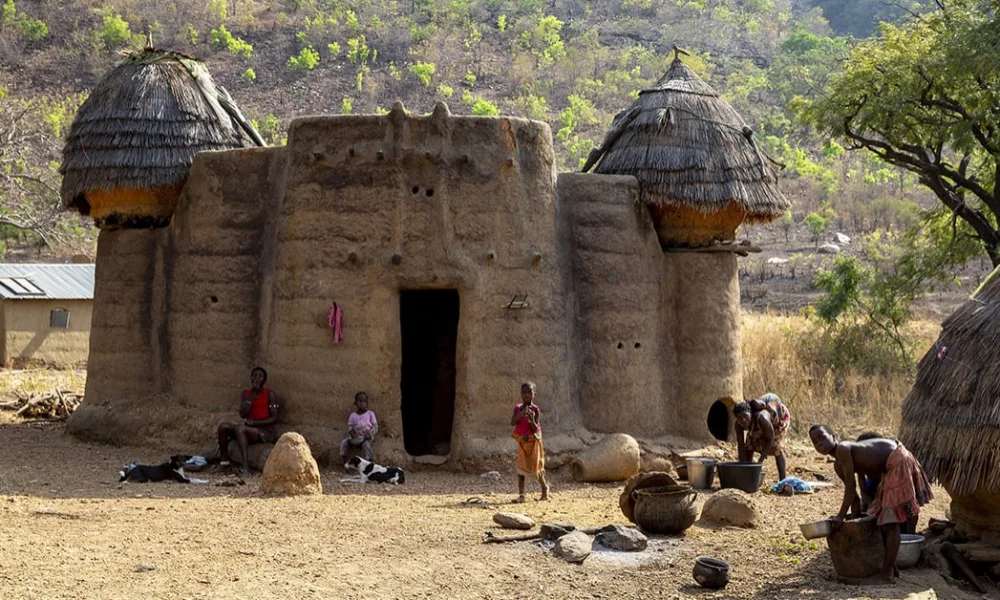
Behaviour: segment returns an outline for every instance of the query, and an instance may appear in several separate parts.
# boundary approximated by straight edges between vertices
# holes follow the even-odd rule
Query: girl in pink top
[[[541,488],[541,500],[549,500],[549,486],[545,479],[544,453],[540,420],[540,408],[533,403],[536,391],[535,383],[525,382],[521,387],[521,402],[515,406],[511,421],[513,428],[512,437],[516,440],[518,447],[516,457],[519,495],[516,502],[525,502],[525,481],[528,476],[537,480]]]
[[[350,414],[348,421],[348,431],[341,444],[340,450],[341,458],[346,466],[351,446],[360,446],[362,457],[366,460],[374,462],[373,440],[378,431],[378,423],[375,413],[368,408],[368,398],[366,393],[358,392],[355,397],[355,403],[356,410]]]

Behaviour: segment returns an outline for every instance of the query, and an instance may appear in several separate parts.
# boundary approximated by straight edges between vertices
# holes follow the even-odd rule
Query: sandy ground
[[[210,471],[199,474],[213,483],[202,486],[167,483],[118,485],[118,468],[133,457],[151,463],[166,459],[172,449],[124,448],[84,444],[64,434],[61,424],[0,424],[0,524],[0,598],[172,598],[344,598],[704,598],[803,599],[904,598],[909,594],[935,588],[938,598],[979,598],[927,568],[905,571],[897,587],[855,587],[836,583],[825,544],[804,542],[796,525],[835,513],[842,492],[831,488],[813,496],[779,497],[758,495],[763,524],[755,530],[695,526],[682,537],[652,537],[651,550],[642,554],[602,553],[579,565],[569,565],[531,543],[485,545],[480,542],[496,509],[518,509],[539,521],[566,520],[585,526],[624,522],[617,505],[621,484],[587,485],[571,483],[566,469],[552,473],[554,500],[512,507],[513,477],[493,485],[475,474],[413,469],[403,487],[339,484],[339,472],[324,471],[324,496],[275,500],[258,494],[259,475],[244,486],[225,487],[226,474]],[[733,564],[730,586],[715,593],[697,587],[690,576],[694,558],[700,555],[716,556]],[[791,467],[832,476],[830,464],[802,446],[789,458]],[[948,498],[941,489],[920,518],[942,517]],[[470,496],[481,496],[494,507],[463,506]],[[140,564],[156,565],[152,571],[136,572]]]

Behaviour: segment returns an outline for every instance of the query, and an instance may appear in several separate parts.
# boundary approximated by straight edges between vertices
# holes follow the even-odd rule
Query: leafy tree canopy
[[[931,190],[940,202],[951,211],[957,235],[957,221],[966,223],[994,265],[1000,265],[1000,187],[996,186],[1000,168],[1000,45],[995,44],[1000,32],[996,11],[1000,4],[998,0],[941,0],[901,25],[881,24],[880,36],[860,43],[851,51],[842,73],[834,76],[826,95],[797,103],[800,116],[823,133],[845,141],[848,149],[867,149],[885,161],[917,174],[919,182]]]

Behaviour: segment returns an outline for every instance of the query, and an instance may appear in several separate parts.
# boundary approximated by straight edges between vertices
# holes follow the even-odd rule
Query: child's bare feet
[[[525,503],[526,500],[525,495],[522,494],[517,497],[514,501],[514,503]]]
[[[550,489],[548,485],[544,486],[546,487],[543,487],[541,495],[539,499],[541,501],[548,501],[549,499],[549,493]]]

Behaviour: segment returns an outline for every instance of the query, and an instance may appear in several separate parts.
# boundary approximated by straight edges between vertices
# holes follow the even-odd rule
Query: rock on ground
[[[553,551],[555,555],[571,563],[581,563],[590,555],[593,544],[593,538],[581,531],[574,531],[557,539]]]
[[[523,514],[507,512],[498,512],[493,517],[494,522],[506,529],[529,530],[533,528],[535,524],[534,520]]]
[[[281,436],[265,464],[260,488],[265,494],[287,496],[322,494],[319,469],[307,443],[299,433],[289,432]]]
[[[827,243],[819,246],[817,251],[821,254],[837,254],[840,252],[840,248],[837,244]]]
[[[602,529],[596,536],[595,541],[602,546],[615,550],[626,551],[641,551],[646,549],[648,541],[646,536],[635,529],[626,527],[619,525],[611,525]]]
[[[747,528],[755,527],[759,520],[759,513],[756,504],[748,494],[740,490],[732,489],[722,489],[712,495],[705,503],[702,510],[701,518],[704,522],[724,524]]]
[[[673,473],[674,469],[672,463],[666,458],[646,453],[642,453],[640,460],[640,472],[660,472]]]
[[[552,523],[543,523],[539,529],[543,539],[553,541],[575,530],[576,528],[574,524],[567,522],[556,522]]]

